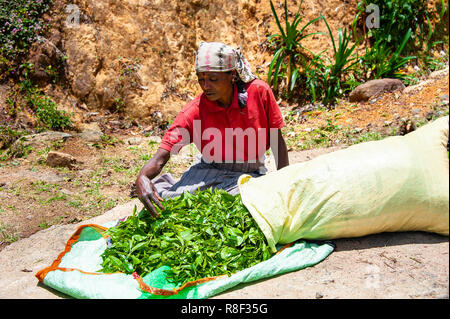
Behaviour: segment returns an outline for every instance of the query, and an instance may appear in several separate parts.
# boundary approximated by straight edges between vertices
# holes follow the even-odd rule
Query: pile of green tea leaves
[[[177,198],[167,199],[162,202],[164,210],[158,208],[159,218],[154,218],[143,208],[136,216],[135,212],[124,221],[115,226],[108,229],[106,235],[110,236],[111,244],[103,253],[102,272],[114,272],[119,271],[129,274],[136,272],[142,277],[163,265],[171,267],[167,274],[167,280],[179,286],[187,282],[203,278],[224,275],[228,275],[252,266],[270,258],[272,254],[263,234],[247,209],[243,204],[240,195],[233,196],[222,190],[207,189],[193,194],[186,192]]]

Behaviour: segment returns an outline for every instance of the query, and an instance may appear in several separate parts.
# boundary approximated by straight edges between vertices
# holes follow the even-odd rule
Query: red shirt
[[[174,154],[178,153],[182,146],[194,143],[200,151],[206,160],[218,162],[247,161],[254,161],[262,158],[265,152],[270,147],[269,134],[270,129],[278,130],[285,125],[280,109],[268,84],[261,80],[256,79],[245,85],[248,95],[247,104],[242,110],[238,104],[237,90],[235,86],[233,100],[231,106],[224,108],[219,106],[217,102],[208,100],[203,93],[187,104],[177,116],[163,138],[160,147]]]

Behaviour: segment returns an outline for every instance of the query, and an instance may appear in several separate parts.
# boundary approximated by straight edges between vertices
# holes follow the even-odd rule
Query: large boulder
[[[362,102],[367,101],[371,98],[387,92],[392,92],[398,90],[402,90],[406,87],[400,79],[394,79],[387,78],[383,79],[379,79],[367,81],[367,82],[358,86],[350,93],[349,98],[349,102]]]

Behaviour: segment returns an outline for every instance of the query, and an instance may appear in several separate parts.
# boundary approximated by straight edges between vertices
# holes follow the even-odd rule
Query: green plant
[[[446,6],[444,0],[440,0],[440,1],[436,3],[435,11],[425,11],[425,20],[423,24],[419,25],[419,32],[418,36],[419,48],[429,52],[434,48],[440,44],[444,44],[445,41],[448,40],[448,2]]]
[[[323,71],[326,67],[326,61],[320,56],[327,50],[325,50],[315,55],[309,60],[305,60],[303,66],[302,80],[305,84],[306,90],[310,93],[311,99],[313,103],[320,99],[321,99],[323,90]]]
[[[324,82],[323,86],[324,90],[324,96],[322,100],[325,104],[333,104],[336,100],[337,97],[341,96],[346,82],[342,82],[343,79],[351,69],[357,62],[356,57],[353,53],[357,44],[356,42],[350,47],[350,42],[352,33],[351,31],[347,33],[347,28],[342,31],[341,27],[338,31],[338,45],[337,47],[331,30],[325,18],[324,21],[328,30],[331,39],[334,55],[334,63],[326,66],[323,75]]]
[[[8,147],[15,141],[19,138],[26,134],[24,131],[14,129],[6,125],[0,124],[0,149],[4,149]]]
[[[397,56],[393,55],[390,62],[383,63],[380,61],[387,60],[391,55],[391,53],[400,50],[405,57],[413,53],[417,60],[417,64],[423,64],[422,68],[435,68],[435,59],[433,56],[433,49],[443,49],[448,46],[448,2],[446,5],[444,0],[437,1],[436,6],[434,10],[430,8],[425,0],[361,0],[357,6],[357,13],[352,23],[354,31],[363,28],[365,37],[372,49],[369,55],[375,56],[379,56],[377,63],[369,64],[368,71],[372,71],[372,67],[378,67],[380,73],[396,73],[397,71],[390,72],[389,70],[399,64],[404,64],[405,60],[399,55]],[[379,14],[379,26],[367,29],[365,19],[368,17],[365,11],[368,5],[376,6]],[[374,73],[373,78],[383,77],[382,75]],[[410,36],[406,42],[404,41],[408,33]],[[414,59],[407,57],[407,61]],[[401,75],[402,80],[405,77]]]
[[[351,38],[351,30],[347,35],[347,28],[342,31],[341,27],[338,31],[338,47],[336,50],[336,45],[333,37],[332,32],[325,18],[324,20],[330,35],[332,42],[334,54],[334,63],[331,68],[331,74],[337,77],[341,75],[346,73],[355,63],[356,57],[352,55],[357,43],[354,43],[350,48],[349,45]]]
[[[369,5],[377,6],[379,15],[379,27],[369,28],[366,34],[372,45],[377,41],[391,50],[395,50],[403,41],[404,36],[410,28],[416,37],[415,39],[419,39],[426,34],[419,32],[426,27],[426,22],[428,13],[426,0],[363,0],[358,3],[357,8],[360,14],[359,17],[363,18],[361,22],[366,30],[366,23],[365,19],[368,15],[364,12]],[[411,42],[404,48],[407,54],[415,49],[415,43]]]
[[[331,30],[325,18],[322,18],[327,27],[331,39],[333,51],[333,61],[326,58],[322,58],[322,55],[326,50],[314,55],[310,60],[304,60],[303,69],[301,76],[306,89],[310,94],[312,102],[320,101],[326,105],[331,105],[335,103],[338,98],[356,86],[358,82],[352,74],[354,67],[358,62],[354,53],[357,43],[350,45],[352,34],[345,29],[338,29],[338,41],[336,43]]]
[[[61,130],[66,128],[71,127],[72,123],[69,117],[65,111],[58,110],[56,105],[50,97],[43,95],[35,95],[28,100],[34,107],[39,124],[45,129]]]
[[[39,35],[49,26],[42,21],[41,16],[50,9],[53,2],[52,0],[36,0],[32,1],[28,0],[2,0],[0,7],[0,69],[3,75],[10,75],[15,76],[17,73],[16,67],[28,51],[31,45]]]
[[[101,140],[103,144],[108,145],[114,145],[121,142],[116,137],[106,134],[105,134],[101,136]]]
[[[71,127],[72,122],[68,114],[64,111],[58,110],[56,103],[48,96],[43,93],[38,87],[34,85],[30,77],[30,76],[33,71],[33,65],[30,63],[22,63],[19,68],[23,77],[23,78],[19,84],[20,90],[29,107],[34,111],[41,129],[45,129],[62,130]]]
[[[307,27],[318,20],[324,18],[321,16],[309,21],[303,27],[299,28],[299,25],[303,18],[300,14],[301,2],[295,15],[292,22],[289,22],[287,5],[287,1],[284,2],[284,10],[285,22],[283,27],[271,0],[270,1],[271,9],[280,33],[269,36],[268,41],[276,47],[274,55],[269,67],[268,74],[268,83],[272,85],[275,90],[278,90],[279,80],[282,76],[287,78],[288,93],[294,89],[300,73],[299,66],[299,60],[306,60],[305,52],[309,50],[302,45],[301,41],[310,36],[317,34],[323,34],[320,32],[306,33]]]
[[[26,158],[27,156],[31,151],[31,146],[27,144],[24,143],[23,137],[21,137],[15,141],[2,155],[0,158],[0,160],[7,160],[13,158]]]
[[[136,215],[136,206],[132,216],[125,221],[114,227],[108,229],[106,235],[110,236],[111,244],[103,253],[102,272],[108,272],[120,271],[128,274],[136,272],[142,277],[163,265],[171,268],[167,271],[168,279],[178,285],[201,278],[230,274],[249,267],[269,258],[271,253],[264,236],[243,204],[239,195],[233,196],[222,190],[214,190],[209,189],[191,194],[186,192],[179,197],[163,201],[164,211],[159,210],[161,218],[154,218],[144,209]]]
[[[48,222],[44,221],[45,222],[41,222],[39,225],[40,228],[45,229],[49,228],[50,226],[50,224]]]
[[[411,37],[412,33],[412,29],[409,29],[404,36],[402,41],[393,53],[392,50],[384,41],[378,40],[373,47],[370,48],[362,58],[363,63],[370,76],[367,78],[388,78],[386,77],[403,79],[406,75],[399,71],[408,61],[416,58],[416,56],[411,56],[403,57],[401,56],[406,44]]]
[[[448,26],[448,11],[449,7],[442,0],[436,4],[436,10],[429,13],[426,18],[427,20],[427,28],[420,31],[427,35],[421,38],[423,43],[422,45],[423,49],[418,52],[419,59],[423,62],[422,68],[432,71],[443,68],[445,64],[441,60],[445,59],[445,57],[437,58],[432,55],[433,50],[440,47],[444,50],[446,45],[448,51],[448,35],[449,31]],[[431,22],[432,19],[434,23]]]
[[[6,228],[8,228],[7,225],[6,225],[1,222],[0,223],[0,244],[3,243],[12,243],[16,241],[20,238],[17,234],[12,233]],[[1,209],[0,211],[1,213]]]
[[[113,100],[112,108],[114,112],[116,111],[120,113],[121,112],[124,110],[124,102],[122,98],[120,97],[118,97]]]

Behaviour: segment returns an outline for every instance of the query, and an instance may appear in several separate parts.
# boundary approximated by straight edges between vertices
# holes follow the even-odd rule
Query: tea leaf
[[[176,198],[167,199],[162,202],[164,210],[157,208],[160,218],[155,219],[143,208],[138,214],[134,211],[132,215],[118,225],[107,230],[106,234],[110,236],[112,244],[102,253],[103,262],[101,271],[106,272],[120,271],[128,274],[134,271],[143,276],[162,266],[167,266],[171,269],[166,271],[168,280],[179,286],[187,282],[202,278],[234,273],[238,271],[252,266],[271,257],[271,252],[260,229],[242,202],[240,195],[233,196],[221,190],[207,189],[194,194],[186,193]]]

